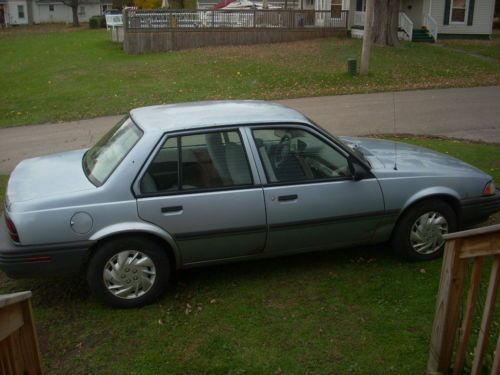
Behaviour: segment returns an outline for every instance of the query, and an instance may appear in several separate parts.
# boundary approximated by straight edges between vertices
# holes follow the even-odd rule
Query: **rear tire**
[[[141,307],[157,300],[165,292],[170,276],[170,263],[166,250],[154,240],[144,237],[121,237],[104,243],[96,248],[87,268],[87,281],[92,292],[101,302],[112,307],[125,308]]]
[[[395,252],[400,256],[405,259],[413,261],[420,261],[436,259],[442,256],[444,249],[444,242],[442,239],[442,234],[453,232],[457,230],[457,217],[455,212],[451,206],[442,200],[436,199],[429,199],[416,204],[408,209],[403,215],[397,224],[393,234],[392,242],[392,246]]]

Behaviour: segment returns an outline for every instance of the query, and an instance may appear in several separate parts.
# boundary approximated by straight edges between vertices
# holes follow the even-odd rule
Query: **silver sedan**
[[[295,110],[271,103],[251,101],[227,101],[158,106],[134,109],[92,148],[23,160],[11,174],[6,194],[5,221],[0,230],[0,268],[11,277],[29,277],[84,271],[92,291],[102,302],[121,307],[141,306],[157,299],[166,288],[170,276],[175,269],[358,245],[391,242],[397,254],[412,261],[438,258],[443,252],[443,234],[482,220],[500,209],[500,195],[490,176],[459,160],[426,149],[390,141],[332,136]]]

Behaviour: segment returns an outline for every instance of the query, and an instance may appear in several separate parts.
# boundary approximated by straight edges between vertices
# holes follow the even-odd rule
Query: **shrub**
[[[105,28],[106,26],[105,16],[92,16],[89,20],[89,27],[93,29],[101,28]]]

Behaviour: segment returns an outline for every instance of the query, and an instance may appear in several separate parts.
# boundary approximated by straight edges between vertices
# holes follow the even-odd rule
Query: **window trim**
[[[248,153],[251,151],[246,143],[242,127],[240,126],[231,125],[226,127],[208,128],[200,128],[184,131],[167,132],[163,134],[159,141],[155,146],[138,173],[132,184],[132,192],[136,199],[143,198],[167,196],[205,193],[222,191],[239,190],[243,190],[262,187],[260,183],[256,178],[257,176],[252,168]],[[238,133],[245,155],[247,165],[252,181],[250,184],[244,184],[229,186],[198,188],[183,190],[181,185],[182,179],[182,169],[181,171],[182,156],[181,137],[186,136],[212,133],[229,132],[234,131]],[[142,193],[140,189],[140,182],[151,164],[161,150],[163,144],[170,138],[177,138],[178,166],[178,188],[175,190],[150,193]]]
[[[256,127],[285,126],[287,127],[294,126],[317,133],[331,145],[341,150],[365,169],[368,175],[365,179],[371,179],[375,178],[371,171],[371,167],[344,144],[334,136],[310,119],[306,117],[306,121],[302,122],[296,121],[290,121],[247,123],[222,125],[215,127],[209,125],[186,130],[167,131],[161,136],[146,157],[139,171],[131,184],[131,192],[135,199],[153,197],[172,195],[172,194],[157,193],[145,194],[140,194],[140,180],[159,149],[169,136],[174,136],[178,134],[191,134],[230,129],[237,129],[243,136],[243,142],[246,151],[251,153],[253,162],[250,162],[250,164],[254,185],[232,190],[242,190],[256,188],[262,188],[265,186],[269,186],[266,177],[262,168],[261,163],[251,132],[251,128]],[[312,183],[309,181],[303,181],[294,185],[301,185]],[[192,191],[184,191],[183,194],[190,194]],[[203,193],[197,190],[191,193]],[[222,191],[228,189],[218,189],[217,191]],[[174,194],[179,196],[179,193]]]
[[[17,17],[20,19],[25,19],[25,11],[24,4],[18,4],[17,7]]]
[[[330,139],[320,132],[316,132],[314,128],[295,124],[275,124],[277,125],[268,124],[266,125],[249,126],[249,131],[252,143],[253,143],[253,150],[256,150],[256,157],[258,160],[259,168],[264,172],[265,180],[263,183],[263,187],[286,186],[290,186],[320,183],[326,183],[340,181],[353,180],[353,176],[342,176],[320,179],[283,181],[271,182],[266,169],[263,163],[254,138],[253,131],[259,129],[266,129],[289,128],[302,130],[318,138],[331,147],[344,157],[346,158],[349,168],[352,174],[352,159],[353,155],[345,150]]]
[[[463,25],[467,24],[468,17],[469,1],[470,0],[465,0],[464,10],[465,10],[464,16],[464,20],[462,21],[454,21],[452,20],[453,14],[453,5],[455,0],[450,0],[449,24],[452,25]],[[462,9],[460,8],[455,8],[458,9]]]

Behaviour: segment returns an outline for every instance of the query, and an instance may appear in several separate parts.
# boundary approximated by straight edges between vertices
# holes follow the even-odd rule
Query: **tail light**
[[[17,242],[21,242],[19,240],[19,236],[16,228],[14,224],[10,218],[6,215],[5,216],[5,220],[7,228],[9,235],[13,241]]]

